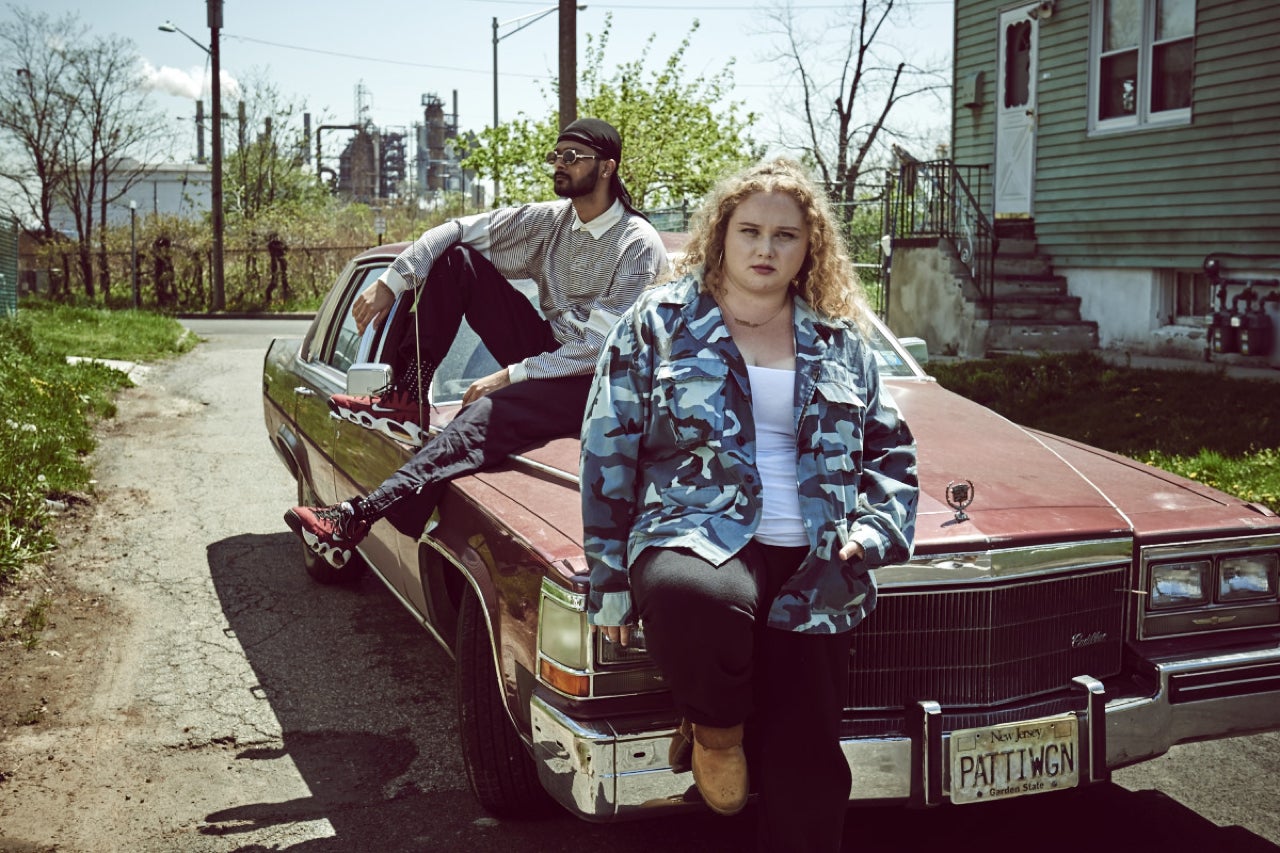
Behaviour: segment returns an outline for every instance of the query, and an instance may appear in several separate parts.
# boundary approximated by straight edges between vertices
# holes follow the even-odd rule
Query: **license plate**
[[[950,738],[950,801],[958,804],[988,801],[1075,787],[1078,783],[1078,725],[1074,714],[1031,721],[955,731]]]

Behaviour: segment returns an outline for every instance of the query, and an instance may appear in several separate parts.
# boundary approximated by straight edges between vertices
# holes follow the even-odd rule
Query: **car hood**
[[[1200,484],[1111,453],[1023,427],[929,380],[886,380],[915,437],[921,488],[915,539],[916,555],[925,555],[1129,536],[1148,541],[1200,531],[1203,535],[1275,526],[1275,514]],[[580,542],[580,507],[538,499],[536,481],[550,475],[562,483],[578,476],[578,440],[561,438],[529,451],[516,463],[543,474],[528,481],[530,492],[517,498],[563,532]],[[971,483],[971,502],[961,507],[948,504],[949,486]]]
[[[940,553],[960,549],[1009,547],[1055,541],[1073,541],[1121,535],[1151,540],[1176,531],[1183,537],[1196,528],[1208,535],[1220,530],[1274,525],[1274,515],[1263,508],[1127,458],[1021,426],[933,382],[889,380],[889,386],[917,440],[921,490],[916,532],[916,554]],[[972,484],[972,502],[963,508],[964,520],[948,501],[948,486],[957,483]]]

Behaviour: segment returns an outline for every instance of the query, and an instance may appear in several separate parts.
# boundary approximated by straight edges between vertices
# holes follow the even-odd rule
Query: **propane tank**
[[[1229,311],[1227,305],[1227,291],[1226,282],[1219,284],[1217,295],[1219,303],[1219,310],[1214,313],[1211,322],[1211,352],[1219,354],[1238,352],[1239,320],[1234,301]]]
[[[1280,331],[1280,289],[1273,288],[1271,292],[1259,302],[1270,325],[1270,346],[1268,363],[1273,367],[1280,368],[1280,346],[1276,345],[1277,336]],[[1276,288],[1280,288],[1280,281],[1274,282]]]
[[[1259,301],[1258,296],[1253,289],[1251,281],[1233,302],[1237,300],[1245,302],[1245,312],[1238,312],[1238,335],[1237,340],[1239,351],[1243,356],[1257,356],[1266,354],[1270,348],[1270,322],[1260,305],[1254,310],[1255,303]]]
[[[1261,298],[1259,297],[1256,310],[1246,317],[1246,326],[1242,331],[1241,341],[1242,353],[1262,357],[1269,355],[1275,347],[1275,329],[1272,319],[1268,314]],[[1249,348],[1247,353],[1244,348],[1244,338],[1246,330],[1248,332]]]

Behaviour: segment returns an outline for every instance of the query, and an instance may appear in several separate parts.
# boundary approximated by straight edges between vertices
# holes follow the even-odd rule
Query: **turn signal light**
[[[587,675],[565,671],[555,666],[545,658],[540,661],[539,670],[541,679],[550,686],[567,695],[578,697],[588,697],[590,693],[590,680]]]

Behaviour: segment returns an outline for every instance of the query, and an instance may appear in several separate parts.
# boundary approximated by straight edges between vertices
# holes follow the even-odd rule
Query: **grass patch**
[[[197,343],[175,319],[143,311],[125,310],[113,311],[67,305],[34,298],[22,301],[20,316],[31,325],[45,350],[61,356],[86,356],[95,358],[141,362],[152,362],[188,351]]]
[[[949,389],[978,402],[1023,425],[1081,441],[1140,460],[1280,511],[1280,384],[1266,380],[1230,378],[1224,371],[1137,369],[1112,365],[1093,352],[1035,357],[1014,356],[997,359],[929,365],[930,372]]]
[[[24,302],[16,316],[0,319],[0,417],[0,583],[12,580],[26,563],[54,547],[55,541],[45,502],[86,490],[91,476],[85,460],[94,447],[92,424],[99,418],[115,416],[115,392],[131,384],[126,374],[99,364],[67,364],[66,356],[154,361],[189,349],[197,343],[176,320],[134,312],[110,312],[34,302],[30,307]]]
[[[15,636],[24,646],[28,650],[34,650],[39,644],[42,633],[48,625],[47,611],[51,603],[50,599],[46,597],[41,597],[28,608],[18,625]]]

